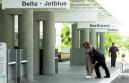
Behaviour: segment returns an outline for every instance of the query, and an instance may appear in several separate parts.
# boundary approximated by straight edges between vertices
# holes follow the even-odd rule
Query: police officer
[[[101,78],[101,74],[99,68],[101,65],[102,67],[105,71],[106,76],[103,77],[106,78],[110,78],[110,74],[108,69],[106,65],[104,54],[102,54],[99,52],[93,47],[92,48],[89,52],[89,56],[90,55],[92,59],[92,64],[93,62],[96,74],[96,78],[95,76],[96,79]]]

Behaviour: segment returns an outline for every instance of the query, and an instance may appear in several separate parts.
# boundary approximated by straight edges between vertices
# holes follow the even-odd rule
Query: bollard
[[[58,73],[58,49],[55,49],[55,73]]]
[[[20,83],[20,64],[21,66],[20,59],[20,49],[16,49],[16,70],[17,80],[16,78],[17,83]]]
[[[121,71],[123,74],[123,64],[122,62]]]

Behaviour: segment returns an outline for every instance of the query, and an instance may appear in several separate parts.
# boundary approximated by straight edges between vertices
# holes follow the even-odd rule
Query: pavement
[[[109,78],[105,78],[97,79],[93,78],[96,76],[94,71],[91,79],[87,79],[85,78],[86,74],[85,66],[70,66],[70,62],[68,61],[64,61],[66,62],[59,62],[58,65],[58,74],[52,75],[34,75],[34,79],[33,82],[30,82],[26,80],[22,79],[20,83],[121,83],[123,82],[115,82],[113,81],[117,79],[116,78],[120,75],[121,71],[121,64],[118,62],[116,65],[116,67],[110,67],[110,62],[106,62],[111,75],[111,77]],[[104,75],[105,77],[105,72],[101,67],[100,70],[103,78]],[[7,83],[17,83],[14,81],[10,81]],[[122,83],[126,83],[127,82],[125,82]],[[128,68],[129,70],[129,67]]]
[[[111,81],[111,83],[129,83],[129,65],[127,64],[125,65],[123,66],[125,66],[123,71],[119,74],[118,75],[116,78]]]

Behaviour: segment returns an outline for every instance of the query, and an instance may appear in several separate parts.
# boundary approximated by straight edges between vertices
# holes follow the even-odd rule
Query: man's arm
[[[109,58],[110,56],[111,50],[111,46],[109,49]]]
[[[120,54],[119,51],[118,47],[116,47],[118,54],[119,55]]]
[[[109,58],[110,56],[110,51],[109,53]]]

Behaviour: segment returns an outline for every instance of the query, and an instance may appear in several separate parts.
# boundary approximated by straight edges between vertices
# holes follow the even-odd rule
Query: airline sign
[[[2,0],[2,9],[9,8],[50,8],[51,9],[58,8],[61,9],[59,8],[63,9],[61,8],[66,9],[70,8],[70,0]]]

